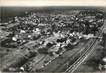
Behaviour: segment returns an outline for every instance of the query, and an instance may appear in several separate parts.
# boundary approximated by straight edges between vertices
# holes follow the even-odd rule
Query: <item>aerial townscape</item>
[[[17,16],[8,17],[3,17],[3,15],[0,15],[1,16],[0,21],[0,70],[2,72],[73,72],[97,72],[106,71],[106,12],[103,11],[99,9],[71,9],[66,10],[62,9],[58,10],[59,9],[48,10],[44,10],[42,8],[40,12],[40,9],[37,13],[37,9],[34,13],[34,11],[25,11],[23,15],[21,16],[15,15]],[[11,12],[10,16],[13,14]],[[3,14],[2,11],[1,14]],[[3,12],[3,7],[2,10]]]

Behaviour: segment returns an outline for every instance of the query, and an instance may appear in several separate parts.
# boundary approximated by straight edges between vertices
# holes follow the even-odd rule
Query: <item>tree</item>
[[[39,50],[38,48],[38,52],[41,54],[48,54],[48,49],[44,48],[40,48]]]

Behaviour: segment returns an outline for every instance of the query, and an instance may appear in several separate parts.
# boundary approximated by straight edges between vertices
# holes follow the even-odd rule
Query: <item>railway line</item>
[[[91,50],[91,47],[95,45],[93,44],[97,43],[94,41],[91,45],[91,46],[84,50],[83,54],[70,66],[65,72],[72,72],[73,73],[79,65],[83,62],[85,62],[83,61],[87,58],[87,54],[88,54],[92,51],[94,50]]]
[[[53,71],[53,72],[58,72],[58,71],[61,71],[64,70],[64,67],[71,62],[74,62],[68,69],[67,68],[65,72],[74,72],[76,68],[85,60],[86,54],[89,54],[89,52],[88,52],[95,43],[97,39],[92,39],[90,40],[86,43],[85,47],[84,47],[78,50],[78,51],[74,52],[74,54],[73,54],[71,56],[67,58],[67,60],[65,60],[63,63],[61,63],[61,65],[57,66],[55,69],[54,68],[50,68],[53,69],[51,71]],[[30,69],[30,71],[36,71],[37,68],[37,64],[39,64],[41,62],[43,63],[42,60],[44,60],[47,56],[44,56],[44,54],[41,59],[39,59],[40,60],[34,63],[34,65],[36,65],[36,67],[34,66],[33,68]],[[46,70],[46,67],[44,67],[43,71],[48,71],[48,70]],[[11,66],[12,66],[13,63],[12,64],[10,62]],[[81,54],[84,51],[84,53],[81,55]],[[90,52],[93,51],[92,49]],[[10,67],[10,66],[7,66],[7,67]],[[28,59],[27,57],[26,59]],[[28,64],[28,62],[26,64]],[[24,57],[24,54],[23,57]],[[30,61],[30,58],[29,61]],[[53,60],[54,61],[55,59]],[[94,42],[92,43],[92,42]],[[90,46],[90,45],[92,45]],[[61,65],[63,65],[61,66]],[[96,44],[97,44],[97,43]],[[18,54],[17,54],[18,55]],[[21,55],[22,56],[22,55]],[[81,56],[80,55],[81,55]],[[80,56],[80,57],[79,57]],[[58,57],[57,57],[58,58]],[[75,62],[74,61],[75,61]],[[25,65],[25,64],[24,64]],[[38,65],[39,66],[39,65]],[[47,65],[48,66],[48,65]],[[35,68],[34,67],[35,67]],[[48,68],[48,67],[47,68]]]
[[[68,61],[68,65],[69,64],[75,63],[73,62],[78,59],[81,54],[82,54],[85,49],[85,48],[89,46],[88,44],[91,44],[92,41],[88,41],[85,45],[85,47],[81,48],[79,48],[79,50],[75,52],[72,56],[69,57],[69,60],[66,61]],[[64,68],[67,64],[67,62],[62,65],[64,66],[60,66],[59,69],[53,71],[61,71],[63,69],[64,71]]]
[[[70,66],[68,69],[67,68],[65,72],[69,72],[73,73],[85,60],[88,56],[89,58],[89,55],[93,53],[93,52],[96,48],[94,47],[99,43],[99,39],[93,39],[92,41],[94,42],[90,45],[92,46],[89,46],[89,47],[85,49],[84,53],[80,56],[78,60],[77,60],[71,65]],[[105,24],[101,27],[102,31],[101,30],[98,34],[97,32],[98,37],[101,37],[102,35],[101,31],[102,33],[103,31],[106,26]]]
[[[55,66],[57,67],[52,67],[53,63],[52,65],[53,61],[51,64],[47,65],[47,67],[41,69],[41,73],[42,71],[47,72],[65,72],[63,71],[68,72],[74,72],[77,68],[78,67],[82,64],[89,55],[95,50],[95,46],[99,43],[99,39],[92,38],[94,39],[90,39],[83,48],[82,48],[78,50],[73,54],[71,56],[64,60],[59,60],[64,62],[60,63],[60,65]],[[102,34],[100,30],[99,32],[101,33],[97,33],[97,36],[100,37],[102,36]],[[101,28],[103,31],[103,29],[105,26],[104,24]],[[58,57],[57,57],[58,59],[60,58]],[[55,59],[54,61],[56,61]],[[70,65],[67,65],[68,64]]]
[[[54,68],[51,68],[48,70],[49,67],[48,67],[48,65],[46,67],[43,68],[41,68],[41,71],[47,72],[46,71],[49,72],[50,71],[50,72],[53,71],[53,72],[63,71],[64,70],[63,68],[66,66],[68,63],[73,62],[73,63],[71,63],[72,65],[67,69],[67,68],[65,72],[70,72],[70,67],[73,69],[75,69],[71,71],[72,73],[81,63],[80,62],[83,62],[85,60],[85,58],[88,58],[86,57],[86,54],[91,54],[91,52],[93,52],[94,51],[94,49],[91,49],[92,47],[94,48],[93,46],[97,45],[99,43],[97,41],[98,39],[96,39],[94,38],[94,39],[91,39],[86,43],[86,45],[85,45],[86,46],[80,49],[70,56],[67,60],[64,61],[63,63],[61,63],[61,65],[58,66],[55,69]],[[33,67],[33,69],[31,71],[36,71],[37,68],[35,68]],[[53,64],[53,61],[55,61],[56,59],[60,57],[57,57],[56,59],[51,60]],[[42,59],[37,63],[36,64],[39,64],[42,61]],[[98,34],[99,36],[98,37],[101,37],[102,33],[101,34]],[[85,57],[85,58],[82,58],[82,57]],[[103,29],[103,27],[101,29]],[[45,59],[44,57],[43,59]],[[77,65],[76,63],[78,63]],[[81,61],[78,61],[81,60]],[[82,56],[82,55],[84,55]],[[69,62],[69,61],[71,61]],[[61,65],[63,65],[61,66]],[[40,69],[38,68],[38,69]],[[83,54],[82,54],[83,53]],[[62,61],[62,60],[61,60]],[[75,61],[75,62],[74,61]],[[49,64],[50,65],[50,64]],[[39,66],[39,65],[38,65]],[[47,68],[47,69],[46,68]],[[39,72],[39,71],[38,72]]]

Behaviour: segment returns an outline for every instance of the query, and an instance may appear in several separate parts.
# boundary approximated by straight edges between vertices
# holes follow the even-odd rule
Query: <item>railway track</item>
[[[73,54],[73,55],[70,56],[63,64],[63,66],[59,66],[58,69],[54,70],[53,70],[58,72],[58,71],[64,71],[64,67],[67,66],[67,64],[69,64],[69,63],[71,64],[74,63],[75,60],[77,60],[81,53],[85,50],[85,47],[88,47],[89,45],[88,45],[88,42],[90,44],[92,43],[92,41],[89,41],[85,44],[85,47],[82,48],[79,48],[80,49]],[[67,62],[65,63],[65,62]],[[71,63],[70,63],[71,62]],[[63,70],[62,70],[63,69]]]
[[[71,63],[69,61],[72,61],[72,65],[68,69],[67,68],[65,72],[74,72],[76,69],[85,60],[87,54],[89,54],[91,48],[95,43],[98,39],[94,39],[89,41],[85,46],[84,48],[80,49],[74,53],[73,55],[70,56],[70,57],[68,57],[68,59],[67,59],[62,63],[62,66],[61,65],[58,66],[56,68],[52,70],[54,72],[62,71],[62,69],[65,70],[63,69],[67,65],[67,63]],[[43,57],[43,58],[40,59],[38,62],[35,63],[35,65],[36,65],[41,62],[42,60],[45,59],[46,56]],[[30,62],[30,59],[24,56],[24,55],[19,55],[25,58],[26,60],[29,59]],[[12,64],[10,63],[10,66],[8,65],[8,66],[6,65],[8,69],[10,66],[15,66],[13,65],[14,62]],[[101,36],[101,33],[97,35]],[[16,64],[15,65],[17,65],[17,63],[19,63],[19,62],[16,62]],[[31,71],[34,71],[34,70],[31,70]],[[83,54],[81,55],[82,52]],[[92,49],[91,51],[93,51]],[[19,54],[17,54],[18,56]],[[88,45],[88,44],[90,44]],[[74,61],[76,61],[74,62]],[[26,65],[24,64],[24,65]],[[102,28],[101,28],[102,29]],[[83,53],[84,52],[84,53]],[[81,56],[80,55],[81,55]],[[58,57],[57,57],[58,58]],[[27,64],[27,63],[26,63]],[[35,68],[34,68],[35,69]],[[45,71],[45,70],[44,71]]]
[[[76,51],[73,55],[69,56],[66,60],[60,60],[63,61],[61,64],[56,66],[55,68],[48,65],[48,67],[43,68],[41,72],[65,72],[63,71],[68,72],[74,72],[81,63],[85,61],[85,60],[88,56],[89,55],[96,49],[92,46],[96,46],[99,42],[99,39],[98,39],[92,38],[94,39],[90,39],[86,44],[87,45],[83,45],[86,46]],[[97,33],[98,37],[101,37],[102,36],[102,32],[101,34],[102,31],[98,31],[101,33]],[[102,29],[106,26],[104,25],[100,28]],[[67,67],[67,64],[71,65]],[[58,56],[57,58],[59,58]],[[53,65],[52,63],[51,65]]]
[[[95,49],[96,49],[95,46],[99,43],[99,39],[92,39],[92,44],[87,48],[85,48],[85,49],[81,56],[71,65],[65,70],[65,72],[69,72],[73,73],[84,61],[88,58],[90,54],[92,54]],[[104,29],[106,25],[104,25],[101,27],[101,31],[100,30],[98,34],[97,32],[98,37],[101,37],[102,35],[102,33],[100,32],[103,32]]]
[[[82,54],[71,66],[67,69],[66,70],[65,72],[72,72],[73,73],[78,66],[86,59],[87,54],[90,54],[88,53],[94,50],[91,50],[91,47],[94,46],[95,42],[95,40],[91,45],[90,47],[84,49],[83,53]]]

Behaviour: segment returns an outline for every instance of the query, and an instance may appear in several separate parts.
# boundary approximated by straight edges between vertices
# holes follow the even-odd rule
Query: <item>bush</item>
[[[41,54],[48,54],[48,49],[44,48],[40,48],[42,49],[38,49],[38,52]]]

